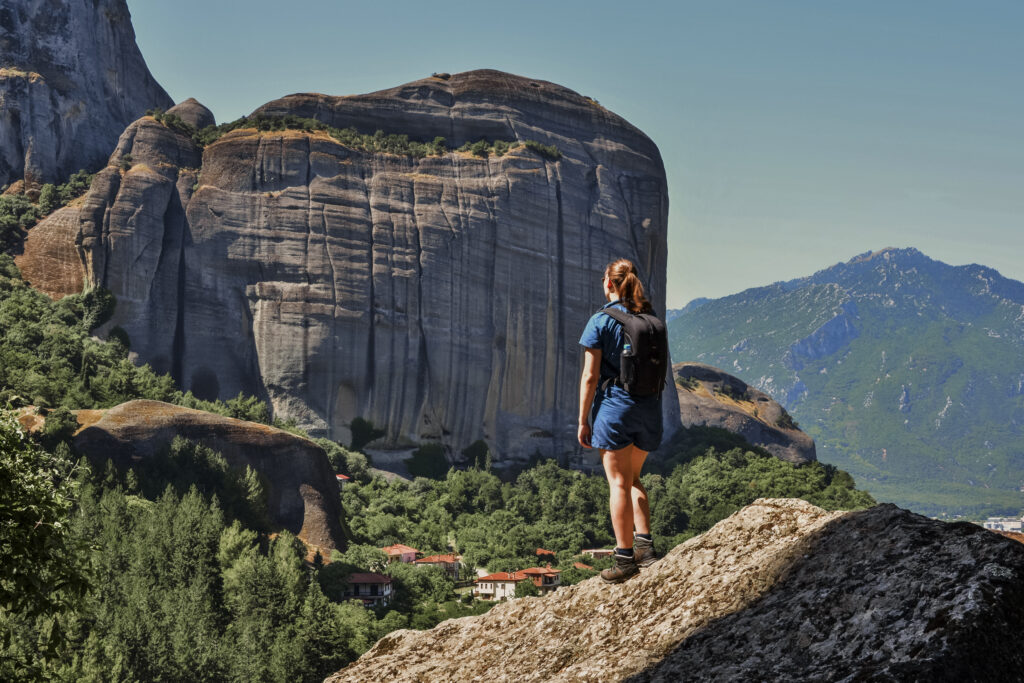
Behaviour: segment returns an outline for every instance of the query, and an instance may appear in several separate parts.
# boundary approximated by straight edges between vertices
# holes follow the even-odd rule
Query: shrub
[[[378,438],[385,435],[386,431],[375,427],[372,422],[361,417],[355,417],[350,424],[350,428],[352,435],[352,439],[350,445],[350,450],[355,451],[360,451],[367,445]]]
[[[522,142],[526,148],[549,160],[556,161],[561,158],[561,152],[555,145],[545,145],[539,142],[531,140],[527,140]]]
[[[444,447],[436,442],[423,445],[415,451],[411,457],[405,460],[411,475],[415,477],[424,477],[437,480],[443,480],[450,469],[450,465],[445,455]]]

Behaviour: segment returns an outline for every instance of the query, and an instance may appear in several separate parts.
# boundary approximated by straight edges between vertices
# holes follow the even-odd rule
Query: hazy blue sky
[[[264,102],[293,92],[363,93],[415,80],[435,72],[492,68],[556,82],[596,99],[646,132],[663,152],[670,192],[668,303],[675,308],[698,296],[718,297],[750,287],[809,274],[865,251],[891,246],[913,246],[949,264],[981,263],[1024,281],[1024,1],[831,1],[574,2],[331,2],[324,0],[220,2],[129,0],[138,43],[155,77],[176,101],[196,96],[223,122],[248,113]]]

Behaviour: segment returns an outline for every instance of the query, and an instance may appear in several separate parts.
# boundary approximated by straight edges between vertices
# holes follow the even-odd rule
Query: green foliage
[[[516,583],[514,595],[517,598],[532,596],[540,596],[540,591],[533,581],[528,579],[526,579]]]
[[[451,467],[445,454],[444,447],[440,444],[430,443],[423,445],[414,452],[411,457],[405,460],[410,474],[415,477],[424,477],[432,479],[443,479]]]
[[[69,517],[78,495],[79,485],[66,447],[56,454],[45,451],[31,440],[10,411],[0,411],[0,559],[0,615],[11,613],[32,616],[52,613],[70,604],[86,590],[88,581],[81,543],[70,534]]]
[[[561,159],[561,153],[557,146],[553,145],[545,145],[539,142],[531,140],[527,140],[522,143],[526,148],[551,161],[557,161]]]
[[[776,419],[776,426],[785,429],[794,430],[799,429],[799,425],[785,409],[782,409],[782,414]]]
[[[63,406],[49,412],[46,416],[41,435],[41,441],[48,451],[53,451],[61,443],[70,443],[71,438],[78,427],[77,419],[67,408]]]
[[[336,442],[323,438],[319,438],[314,441],[324,450],[334,472],[347,475],[354,480],[365,483],[370,477],[368,460],[365,454],[347,449]]]
[[[1023,291],[1020,284],[981,266],[947,266],[912,250],[888,250],[884,254],[866,255],[803,279],[750,290],[691,308],[668,323],[672,358],[689,359],[727,368],[738,362],[747,379],[759,378],[759,387],[771,393],[815,440],[818,458],[846,470],[878,500],[891,501],[926,515],[976,519],[1024,512],[1024,460],[1020,446],[1024,431],[1024,393],[1020,388],[1019,365],[1024,344]]]
[[[83,169],[70,176],[67,182],[57,186],[46,184],[41,188],[38,201],[34,203],[24,194],[0,196],[0,253],[14,254],[20,251],[26,232],[45,216],[67,204],[72,200],[85,192],[91,183],[93,176]]]
[[[288,130],[318,131],[323,132],[347,147],[365,152],[403,155],[418,158],[430,156],[442,156],[450,151],[445,138],[439,136],[428,142],[421,142],[409,139],[408,135],[389,133],[379,129],[372,134],[362,133],[354,128],[339,129],[315,119],[300,117],[294,115],[272,116],[260,114],[250,117],[242,117],[234,121],[206,128],[190,133],[176,122],[172,125],[167,123],[168,116],[164,114],[158,120],[184,134],[191,134],[193,141],[200,146],[212,145],[225,134],[234,130],[253,128],[262,132],[276,132]],[[547,159],[555,161],[561,158],[561,151],[554,145],[545,145],[535,141],[490,141],[483,139],[473,142],[467,142],[457,150],[485,158],[492,154],[502,156],[521,145]]]
[[[376,439],[386,434],[385,430],[376,428],[370,421],[360,417],[355,417],[350,424],[350,429],[352,436],[352,440],[350,446],[350,451],[362,451],[364,447]]]

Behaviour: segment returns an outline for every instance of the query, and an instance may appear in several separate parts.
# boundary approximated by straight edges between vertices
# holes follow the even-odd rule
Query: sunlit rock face
[[[260,107],[258,114],[315,118],[333,126],[401,134],[422,142],[445,136],[449,149],[477,139],[538,142],[559,148],[557,161],[521,146],[500,157],[457,152],[425,157],[365,152],[344,146],[324,132],[234,130],[200,151],[189,139],[146,117],[130,125],[81,206],[78,242],[88,279],[112,290],[118,299],[115,323],[128,331],[134,353],[202,397],[230,397],[243,390],[270,399],[276,415],[292,417],[314,433],[346,441],[352,418],[361,417],[387,430],[377,445],[388,449],[439,441],[454,462],[471,443],[486,440],[497,464],[526,460],[535,453],[577,463],[586,458],[576,443],[577,386],[582,354],[577,342],[588,317],[602,304],[600,280],[604,265],[621,255],[635,260],[657,310],[664,311],[668,199],[663,165],[657,147],[634,127],[595,102],[560,86],[493,71],[478,71],[433,78],[362,96],[293,95]],[[680,421],[675,392],[664,392],[668,434]]]
[[[79,168],[94,169],[104,164],[125,126],[151,107],[168,108],[173,102],[150,73],[137,46],[126,0],[4,0],[0,5],[0,187],[24,177],[30,190],[46,182],[62,182]]]

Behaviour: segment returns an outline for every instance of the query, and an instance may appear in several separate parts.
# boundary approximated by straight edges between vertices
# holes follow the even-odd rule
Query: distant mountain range
[[[981,265],[952,266],[929,258],[914,248],[868,252],[807,277],[748,290],[722,299],[693,302],[670,317],[669,328],[673,361],[698,361],[728,370],[778,400],[817,442],[818,458],[848,471],[876,497],[927,514],[980,516],[1024,510],[1024,319],[1024,285]]]

